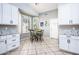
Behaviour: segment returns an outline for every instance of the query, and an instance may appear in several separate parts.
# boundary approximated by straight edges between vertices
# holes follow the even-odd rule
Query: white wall
[[[57,18],[58,18],[58,10],[56,9],[57,10],[49,11],[49,12],[44,12],[44,13],[40,14],[40,16],[39,16],[40,20],[39,20],[39,24],[41,21],[44,21],[45,22],[45,21],[48,21],[48,26],[45,26],[43,28],[45,32],[46,35],[49,35],[50,37],[56,38],[59,37],[57,36],[59,34],[56,32],[57,31],[57,28],[55,26],[54,27],[52,26],[52,28],[53,30],[50,30],[50,18],[52,20],[53,24],[52,25],[55,25],[56,22],[57,22]],[[50,32],[52,32],[53,33],[54,30],[55,34],[51,34],[51,36],[50,36]],[[54,28],[56,28],[56,30]],[[56,20],[56,21],[55,21]],[[55,22],[55,23],[54,22]],[[39,26],[40,27],[40,26]]]
[[[17,25],[18,29],[18,33],[21,34],[21,14],[22,13],[18,12],[18,27]]]
[[[50,19],[50,38],[58,38],[58,25],[57,20],[59,19],[56,18],[54,19]]]
[[[58,10],[56,9],[57,10],[53,10],[46,12],[40,14],[39,13],[40,17],[44,17],[45,15],[45,18],[51,19],[54,18],[58,18]],[[47,15],[46,16],[46,14],[47,14]]]

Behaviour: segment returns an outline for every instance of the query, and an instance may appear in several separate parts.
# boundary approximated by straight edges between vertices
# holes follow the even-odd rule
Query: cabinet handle
[[[17,35],[12,35],[14,37]]]
[[[69,24],[72,24],[72,20],[69,20]]]
[[[16,39],[15,39],[11,41],[16,41]]]
[[[17,46],[15,45],[11,46],[13,47]]]
[[[68,36],[66,37],[70,37],[72,36]]]
[[[5,40],[5,44],[7,44],[7,40]]]
[[[68,38],[67,43],[70,43],[70,40]]]
[[[69,25],[71,23],[69,19]]]
[[[13,24],[13,21],[11,19],[10,23]]]
[[[71,22],[72,24],[72,19]]]

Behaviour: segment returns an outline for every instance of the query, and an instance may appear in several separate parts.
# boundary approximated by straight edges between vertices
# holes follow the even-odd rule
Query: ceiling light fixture
[[[38,3],[35,3],[35,5],[38,5]]]

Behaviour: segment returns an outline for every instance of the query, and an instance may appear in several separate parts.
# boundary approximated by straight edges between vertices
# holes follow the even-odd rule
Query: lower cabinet
[[[15,34],[11,35],[7,35],[7,45],[9,45],[16,42],[20,42],[20,38],[19,34]]]
[[[0,54],[2,54],[14,49],[20,46],[20,35],[18,34],[14,34],[12,35],[0,36]]]
[[[68,49],[67,39],[66,36],[60,36],[59,39],[59,47],[65,50],[69,50]]]
[[[59,48],[70,52],[79,54],[79,38],[78,37],[74,37],[72,36],[68,37],[65,35],[60,35],[59,38]]]
[[[7,51],[6,46],[6,44],[5,39],[0,39],[0,54],[5,53]]]
[[[69,44],[69,51],[72,52],[79,54],[79,39],[73,39],[69,40],[72,42]]]
[[[7,51],[6,46],[6,44],[2,44],[4,45],[0,45],[0,54],[5,53]]]
[[[20,46],[20,38],[19,34],[14,34],[12,35],[8,35],[7,38],[7,49],[8,51],[16,48]]]
[[[11,43],[10,45],[7,45],[7,51],[13,50],[14,49],[20,46],[20,42],[13,42],[15,43]]]

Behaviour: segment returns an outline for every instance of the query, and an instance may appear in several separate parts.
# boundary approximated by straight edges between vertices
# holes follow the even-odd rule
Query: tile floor
[[[7,53],[5,54],[8,55],[73,55],[70,53],[59,50],[58,45],[58,40],[57,39],[53,39],[45,38],[47,39],[43,39],[45,40],[41,42],[39,41],[40,42],[33,41],[35,42],[31,42],[29,39],[25,39],[27,40],[21,42],[21,46],[18,48]]]

